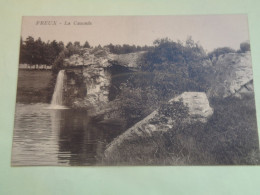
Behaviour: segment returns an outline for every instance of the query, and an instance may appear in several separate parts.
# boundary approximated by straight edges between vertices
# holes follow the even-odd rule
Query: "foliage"
[[[65,52],[63,51],[64,52],[60,52],[58,56],[55,60],[52,67],[53,72],[57,73],[57,72],[63,68],[63,65],[65,57]]]
[[[147,52],[144,56],[141,70],[154,73],[156,78],[158,78],[157,82],[160,86],[160,87],[164,88],[165,78],[168,82],[167,86],[168,85],[172,86],[177,84],[179,87],[179,91],[182,91],[184,87],[188,91],[190,90],[205,91],[207,87],[207,82],[205,82],[204,76],[208,74],[208,69],[201,66],[202,62],[207,58],[207,56],[203,48],[199,44],[194,42],[190,36],[186,41],[185,44],[179,41],[175,42],[167,38],[155,40],[154,43],[155,46],[153,50]]]
[[[65,52],[65,56],[68,57],[69,57],[75,54],[80,54],[80,48],[81,50],[80,43],[81,42],[74,42],[74,43],[73,45],[70,41],[66,46]]]
[[[260,159],[256,154],[259,154],[258,144],[259,145],[257,132],[256,115],[254,101],[254,97],[250,96],[243,99],[239,99],[235,97],[231,97],[223,99],[211,99],[211,105],[215,112],[205,125],[199,122],[198,122],[190,126],[184,126],[186,127],[176,125],[174,132],[167,133],[168,140],[169,144],[178,142],[178,139],[183,140],[179,144],[178,148],[182,148],[182,152],[186,151],[182,158],[189,155],[189,160],[185,163],[192,164],[221,164],[225,165],[236,164],[258,164]],[[168,152],[173,152],[175,148],[168,148]],[[192,140],[188,146],[186,143]]]
[[[88,41],[86,41],[83,46],[83,48],[90,48],[90,45]]]
[[[118,96],[111,102],[110,101],[109,107],[110,107],[114,108],[116,112],[114,115],[116,115],[116,118],[120,118],[125,120],[126,129],[142,119],[149,114],[154,110],[157,108],[159,102],[155,93],[155,90],[152,89],[152,87],[148,89],[144,90],[140,88],[133,88],[126,85],[128,84],[122,84],[120,87],[120,92]]]
[[[213,51],[208,54],[208,58],[209,56],[210,60],[213,60],[214,58],[218,59],[219,56],[225,54],[229,53],[233,53],[237,52],[233,49],[228,47],[222,47],[220,48],[214,49]]]
[[[214,110],[214,114],[206,124],[199,122],[194,123],[190,126],[182,122],[183,118],[182,116],[186,111],[177,105],[172,106],[166,103],[170,99],[179,94],[185,91],[206,91],[210,84],[209,80],[212,73],[212,67],[202,67],[203,60],[207,60],[212,56],[219,56],[228,53],[235,53],[236,51],[227,47],[217,49],[208,55],[206,54],[201,46],[190,38],[185,43],[177,42],[167,38],[155,40],[153,48],[146,53],[142,59],[141,72],[132,72],[119,87],[118,94],[113,102],[113,107],[120,109],[118,117],[126,119],[128,128],[142,119],[157,108],[162,115],[173,118],[177,121],[174,130],[158,134],[154,133],[152,137],[146,137],[123,146],[122,151],[130,151],[123,158],[124,162],[129,162],[145,164],[231,164],[258,164],[260,159],[258,147],[258,141],[254,101],[254,97],[248,97],[241,99],[231,97],[224,99],[211,99],[210,102]],[[148,143],[150,151],[154,151],[152,156],[148,156],[144,155],[146,150],[138,147],[147,147],[142,143]],[[140,156],[134,152],[136,156],[131,156],[131,151],[141,151]]]
[[[177,95],[187,91],[206,91],[208,82],[205,82],[204,75],[207,74],[207,69],[201,66],[200,62],[204,59],[206,55],[202,47],[190,38],[184,44],[180,42],[174,42],[167,38],[155,40],[154,45],[143,57],[141,65],[141,71],[121,74],[123,73],[113,73],[110,94],[113,92],[113,99],[118,99],[117,104],[112,106],[119,108],[120,112],[120,116],[124,117],[127,121],[127,124],[131,125],[140,120],[162,104]],[[113,81],[115,78],[121,78],[114,83]],[[117,74],[124,75],[125,79],[123,76],[117,76]],[[118,83],[122,83],[119,87]]]
[[[251,50],[250,47],[250,43],[246,42],[244,42],[240,44],[240,50],[243,54],[244,53]]]
[[[192,66],[194,64],[199,62],[205,58],[206,54],[204,50],[199,44],[194,42],[190,36],[186,41],[185,45],[181,41],[175,42],[173,41],[168,38],[158,39],[154,41],[154,45],[155,45],[154,49],[148,52],[147,53],[144,59],[143,70],[153,71],[156,70],[160,70],[173,72],[177,69],[182,69],[186,67]]]
[[[135,52],[143,51],[147,51],[151,49],[152,49],[152,47],[146,46],[140,46],[124,44],[122,45],[114,45],[110,43],[110,44],[103,47],[109,48],[110,52],[116,54],[125,54]]]
[[[256,117],[254,96],[249,96],[242,99],[231,97],[224,99],[214,99],[211,101],[214,108],[214,114],[207,124],[204,130],[204,134],[201,138],[201,143],[203,143],[203,147],[207,147],[209,152],[214,155],[214,158],[217,164],[250,164],[253,162],[250,156],[251,152],[258,150],[258,144],[259,146],[257,131]]]
[[[70,41],[65,47],[63,42],[62,41],[58,42],[56,40],[45,42],[43,42],[39,37],[36,41],[33,37],[29,36],[28,36],[25,41],[21,38],[20,43],[20,54],[19,63],[24,63],[30,65],[28,66],[32,66],[41,65],[52,66],[55,62],[55,67],[52,69],[56,70],[59,67],[61,67],[60,63],[61,61],[61,56],[65,57],[69,57],[74,54],[80,54],[82,47],[78,41],[75,41],[73,45]],[[87,41],[86,41],[83,47],[89,47],[89,45]]]
[[[44,64],[49,66],[52,65],[54,61],[59,54],[60,52],[64,50],[64,44],[61,42],[57,43],[54,39],[54,41],[45,43],[39,38],[35,41],[33,37],[29,36],[24,42],[21,38],[20,53],[20,63],[25,63],[31,65],[29,66]]]

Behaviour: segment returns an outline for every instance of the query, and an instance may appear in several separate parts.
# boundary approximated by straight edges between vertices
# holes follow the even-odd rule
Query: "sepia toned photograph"
[[[11,166],[146,166],[215,165],[260,165],[259,141],[256,116],[252,63],[247,15],[204,15],[202,16],[84,16],[80,17],[70,16],[26,16],[22,19],[14,127]]]

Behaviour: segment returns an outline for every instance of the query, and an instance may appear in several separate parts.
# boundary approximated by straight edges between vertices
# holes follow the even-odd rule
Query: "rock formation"
[[[85,48],[81,50],[81,54],[75,54],[68,58],[64,60],[64,64],[67,74],[69,74],[67,82],[67,86],[65,90],[65,103],[71,107],[78,108],[90,109],[94,112],[97,112],[104,108],[104,106],[108,103],[109,99],[109,90],[111,83],[111,78],[114,73],[114,67],[115,65],[117,70],[126,69],[132,70],[138,68],[138,63],[145,52],[141,52],[126,54],[120,54],[118,55],[110,53],[108,49],[104,48]],[[121,74],[118,70],[116,74]]]
[[[214,97],[219,97],[223,98],[233,95],[240,97],[243,93],[253,93],[253,77],[251,57],[251,52],[245,53],[230,53],[219,56],[214,66],[214,74],[212,77],[212,82],[210,90],[208,92],[209,96]]]

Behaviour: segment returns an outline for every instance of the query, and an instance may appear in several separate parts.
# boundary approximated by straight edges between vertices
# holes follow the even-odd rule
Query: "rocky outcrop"
[[[87,66],[94,65],[92,64],[97,64],[103,67],[107,67],[111,65],[109,62],[109,60],[113,60],[113,54],[110,53],[108,49],[104,48],[85,48],[80,50],[80,54],[75,54],[64,60],[64,66],[67,67]]]
[[[88,109],[95,111],[99,109],[108,102],[109,89],[111,78],[110,72],[103,68],[98,65],[93,65],[87,68],[83,67],[79,69],[66,69],[66,76],[64,88],[64,104],[72,108]]]
[[[212,84],[210,89],[207,94],[212,97],[219,97],[223,98],[233,95],[240,96],[246,93],[253,93],[253,77],[251,57],[251,52],[245,53],[230,53],[219,56],[214,66],[215,73],[212,77]],[[251,83],[250,86],[247,84]]]
[[[66,78],[64,82],[64,100],[63,100],[65,105],[71,107],[75,107],[76,103],[83,100],[86,96],[87,92],[86,82],[84,76],[83,78],[82,70],[80,69],[67,69],[65,72],[65,78]]]
[[[83,72],[83,76],[85,80],[87,91],[87,93],[85,99],[85,103],[88,108],[92,107],[93,109],[97,109],[108,103],[108,101],[109,89],[111,80],[111,76],[110,72],[105,69],[101,66],[97,64],[98,65],[92,65],[91,68],[84,68]]]
[[[113,61],[121,65],[122,66],[127,67],[133,69],[139,68],[141,62],[142,56],[146,53],[145,51],[141,51],[141,52],[130,53],[126,54],[112,55],[111,58]]]
[[[233,94],[235,97],[239,97],[240,98],[244,95],[252,95],[254,91],[253,80],[250,80],[250,81],[241,86],[239,90],[238,90]]]
[[[105,48],[83,48],[85,49],[81,49],[80,54],[75,54],[68,58],[64,60],[64,66],[67,67],[88,66],[95,64],[98,64],[103,67],[109,67],[115,64],[125,67],[133,69],[139,68],[141,61],[142,56],[147,52],[143,51],[125,54],[114,54],[110,53],[109,49]]]
[[[125,69],[137,69],[141,58],[144,52],[140,52],[127,54],[122,54],[118,55],[110,53],[107,48],[85,48],[80,50],[80,54],[75,54],[68,58],[64,60],[64,64],[68,77],[67,86],[65,90],[65,101],[66,105],[76,108],[80,108],[91,109],[93,114],[99,111],[108,103],[109,99],[109,91],[111,83],[111,78],[113,74],[120,74],[120,70],[125,71]],[[114,71],[115,68],[118,71]]]
[[[213,110],[210,106],[206,94],[201,92],[185,92],[179,96],[175,97],[166,104],[159,109],[155,111],[129,129],[118,137],[112,142],[108,146],[105,152],[104,156],[104,160],[111,163],[116,162],[120,162],[120,160],[125,159],[125,155],[129,156],[133,161],[136,161],[132,158],[138,158],[138,153],[143,153],[144,157],[149,158],[155,151],[156,147],[151,146],[151,142],[147,143],[147,139],[152,138],[155,145],[157,141],[159,142],[161,141],[161,137],[156,140],[157,135],[163,133],[178,131],[186,126],[192,126],[193,124],[198,122],[203,124],[203,123],[207,122],[208,118],[213,114]],[[150,149],[143,151],[146,147],[150,147]]]
[[[104,108],[104,106],[108,103],[109,99],[109,92],[112,82],[111,77],[125,72],[139,67],[138,63],[139,63],[142,56],[145,52],[141,52],[126,54],[122,54],[118,55],[110,53],[107,48],[85,48],[80,50],[80,54],[75,54],[68,58],[64,60],[64,64],[67,74],[69,75],[65,92],[65,101],[66,105],[76,108],[92,109],[92,113],[96,113]],[[118,82],[117,85],[121,85]]]
[[[189,113],[189,118],[194,121],[199,121],[203,123],[206,123],[208,118],[213,114],[213,109],[210,107],[209,102],[205,93],[201,92],[184,92],[184,93],[178,96],[169,102],[176,101],[182,101],[184,105],[188,107]]]

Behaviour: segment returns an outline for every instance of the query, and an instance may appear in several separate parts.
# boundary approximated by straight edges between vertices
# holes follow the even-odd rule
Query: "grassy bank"
[[[54,89],[56,77],[50,70],[29,70],[19,69],[18,75],[17,92],[17,96],[16,101],[20,103],[35,103],[39,102],[48,103],[51,101],[52,94]]]

